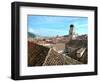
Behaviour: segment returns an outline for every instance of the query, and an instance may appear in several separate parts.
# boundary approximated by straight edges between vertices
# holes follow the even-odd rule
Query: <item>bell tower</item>
[[[74,29],[74,25],[72,23],[70,26],[69,35],[73,35],[75,33]]]
[[[69,35],[70,39],[75,39],[76,37],[75,32],[75,28],[73,24],[71,24],[70,27],[69,31]]]

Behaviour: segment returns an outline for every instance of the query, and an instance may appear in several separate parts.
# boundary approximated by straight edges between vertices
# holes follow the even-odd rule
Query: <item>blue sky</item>
[[[64,35],[68,35],[69,31],[69,27],[71,23],[72,24],[75,26],[75,32],[80,35],[83,34],[87,34],[88,32],[88,18],[86,17],[81,17],[67,16],[47,16],[46,15],[44,16],[39,15],[41,16],[38,15],[29,15],[28,18],[28,32],[30,32],[38,35],[45,36],[54,36],[58,35],[60,36]]]

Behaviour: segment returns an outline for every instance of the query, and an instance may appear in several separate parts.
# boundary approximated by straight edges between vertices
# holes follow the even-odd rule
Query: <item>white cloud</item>
[[[34,29],[30,28],[28,28],[28,32],[34,33],[35,32]]]

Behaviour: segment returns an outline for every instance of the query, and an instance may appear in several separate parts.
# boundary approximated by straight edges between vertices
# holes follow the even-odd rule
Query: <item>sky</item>
[[[28,21],[27,19],[28,25],[27,23],[28,27],[28,32],[35,33],[33,34],[44,36],[48,36],[50,37],[59,35],[60,36],[64,35],[68,35],[69,33],[70,24],[73,24],[75,28],[75,32],[79,35],[86,34],[88,33],[88,18],[86,17],[82,17],[68,16],[53,16],[39,15],[28,15]]]

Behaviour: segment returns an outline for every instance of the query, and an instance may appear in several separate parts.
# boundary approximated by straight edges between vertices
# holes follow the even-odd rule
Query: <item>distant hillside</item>
[[[43,36],[32,33],[28,32],[28,37],[31,38],[37,38],[41,39],[46,38],[51,38],[47,36]]]
[[[28,32],[28,37],[35,38],[37,36],[35,34]]]
[[[69,37],[69,35],[63,35],[63,37]]]

